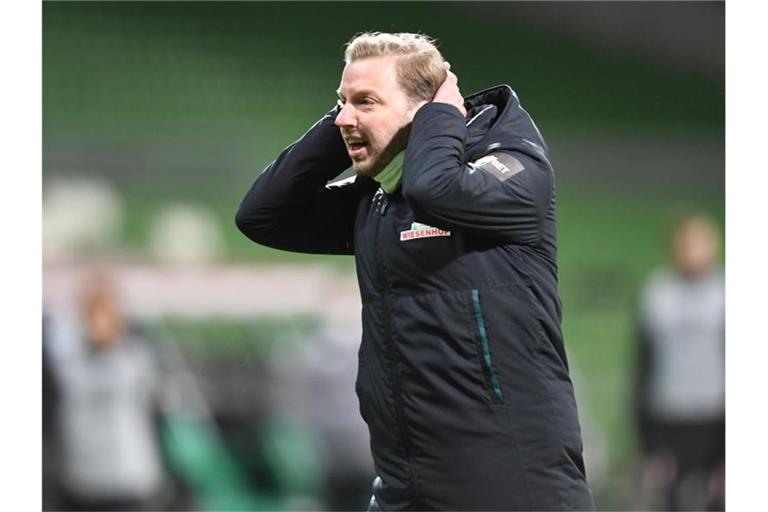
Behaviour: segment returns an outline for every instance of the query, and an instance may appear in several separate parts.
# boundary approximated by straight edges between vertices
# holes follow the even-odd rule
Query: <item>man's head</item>
[[[406,146],[411,122],[417,110],[425,103],[430,101],[447,76],[443,59],[432,40],[425,36],[407,33],[365,33],[354,37],[348,44],[345,53],[345,66],[338,91],[342,109],[336,120],[346,144],[356,172],[361,175],[376,176]]]
[[[673,234],[673,254],[675,265],[682,273],[695,278],[706,273],[714,266],[717,256],[719,239],[718,234],[713,222],[706,216],[697,214],[686,217],[678,224]]]
[[[90,277],[83,290],[82,301],[83,313],[88,340],[94,348],[109,348],[119,341],[124,331],[124,318],[119,304],[114,282],[109,276],[100,273]]]

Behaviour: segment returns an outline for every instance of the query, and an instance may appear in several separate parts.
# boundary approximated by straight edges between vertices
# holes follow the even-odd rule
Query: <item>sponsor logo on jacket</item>
[[[451,232],[443,229],[437,228],[424,224],[413,222],[410,230],[402,231],[400,234],[400,240],[404,241],[423,238],[434,237],[451,236]]]

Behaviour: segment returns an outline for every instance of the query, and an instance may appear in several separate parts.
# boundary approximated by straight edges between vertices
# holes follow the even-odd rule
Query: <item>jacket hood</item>
[[[518,151],[528,155],[549,165],[549,150],[541,134],[528,113],[521,106],[517,95],[509,85],[501,84],[470,95],[465,98],[465,107],[468,113],[467,118],[468,135],[465,156],[466,161],[472,161],[494,150],[505,150]]]

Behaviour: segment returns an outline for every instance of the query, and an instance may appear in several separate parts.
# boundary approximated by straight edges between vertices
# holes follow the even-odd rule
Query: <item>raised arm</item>
[[[342,139],[334,121],[339,109],[334,108],[316,123],[297,141],[285,149],[258,177],[242,201],[236,216],[236,225],[248,238],[262,245],[289,251],[326,254],[353,254],[353,232],[356,208],[362,194],[376,183],[364,178],[345,180],[343,184],[331,185],[327,183],[351,165]]]
[[[468,159],[465,150],[468,128],[454,74],[450,74],[432,102],[425,104],[415,115],[406,152],[403,175],[403,193],[414,211],[416,220],[442,228],[479,234],[517,244],[534,244],[539,238],[553,198],[554,176],[537,129],[510,89],[510,113],[502,126],[495,130],[494,149]]]

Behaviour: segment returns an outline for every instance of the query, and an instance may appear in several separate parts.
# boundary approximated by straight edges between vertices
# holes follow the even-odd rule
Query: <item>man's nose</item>
[[[356,123],[356,119],[354,115],[352,107],[348,104],[344,104],[336,118],[335,122],[336,126],[341,127],[354,127]]]

